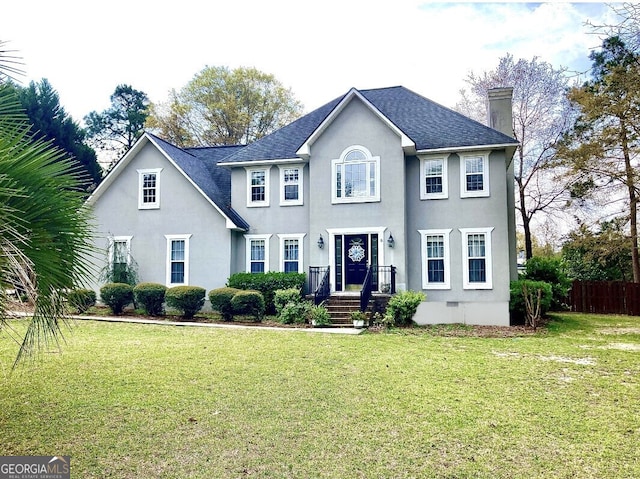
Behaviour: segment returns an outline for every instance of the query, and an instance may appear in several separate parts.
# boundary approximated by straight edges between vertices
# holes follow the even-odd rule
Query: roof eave
[[[512,148],[511,156],[513,154],[519,145],[519,143],[502,143],[500,144],[488,144],[478,145],[460,146],[436,148],[416,150],[416,154],[424,154],[443,153],[448,152],[452,153],[459,152],[481,150],[488,150],[505,149],[508,151]]]
[[[247,167],[263,165],[284,164],[292,164],[304,162],[308,162],[308,159],[299,157],[297,158],[269,159],[258,159],[246,161],[230,162],[224,163],[222,162],[218,163],[218,166],[231,167]]]

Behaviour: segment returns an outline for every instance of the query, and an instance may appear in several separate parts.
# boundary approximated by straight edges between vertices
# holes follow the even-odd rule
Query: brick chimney
[[[512,101],[513,87],[504,87],[502,88],[495,88],[488,90],[487,115],[487,125],[513,138],[514,136],[513,124]]]

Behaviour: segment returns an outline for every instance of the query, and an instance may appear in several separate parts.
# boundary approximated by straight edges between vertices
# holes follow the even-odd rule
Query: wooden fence
[[[612,314],[622,314],[640,316],[640,283],[615,282],[579,281],[575,280],[570,291],[568,300],[572,311],[578,312]]]

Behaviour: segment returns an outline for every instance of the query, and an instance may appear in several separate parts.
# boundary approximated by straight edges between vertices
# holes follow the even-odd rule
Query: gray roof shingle
[[[510,144],[518,144],[515,139],[415,93],[404,87],[399,86],[379,89],[363,90],[358,92],[364,97],[390,121],[414,142],[417,150]],[[297,158],[296,153],[303,144],[331,113],[347,93],[269,135],[262,138],[226,158],[223,163],[228,164],[252,161],[286,159]]]
[[[218,207],[237,226],[248,231],[249,225],[231,206],[231,174],[229,170],[219,165],[257,161],[297,158],[297,152],[315,131],[348,94],[348,92],[295,121],[248,145],[223,146],[200,148],[179,148],[149,133],[159,146]],[[394,87],[358,91],[361,95],[392,123],[415,143],[416,151],[425,150],[494,145],[517,144],[515,139],[419,95],[403,87]]]
[[[207,197],[217,205],[220,210],[240,228],[248,230],[250,225],[231,207],[231,175],[230,170],[217,166],[218,162],[244,147],[240,145],[234,146],[225,146],[201,148],[190,148],[182,149],[167,142],[152,134],[147,133],[157,144],[185,173],[203,192]]]
[[[386,117],[415,142],[417,150],[424,150],[472,146],[481,146],[497,144],[517,144],[517,140],[489,127],[400,86],[382,89],[364,90],[359,92],[369,101]]]

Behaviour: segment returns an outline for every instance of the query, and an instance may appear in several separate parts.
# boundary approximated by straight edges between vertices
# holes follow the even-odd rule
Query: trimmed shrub
[[[107,283],[100,288],[100,296],[102,301],[111,309],[113,314],[118,315],[122,314],[124,308],[134,300],[133,293],[133,289],[131,285],[124,283]]]
[[[235,314],[250,315],[254,317],[256,321],[261,321],[265,311],[265,302],[262,294],[258,291],[243,290],[238,292],[232,297],[231,305]]]
[[[156,283],[140,283],[133,288],[134,298],[136,303],[142,306],[146,314],[153,316],[161,316],[164,312],[164,303],[167,287],[164,285]]]
[[[192,319],[196,313],[200,311],[204,304],[206,291],[204,288],[193,286],[176,286],[166,290],[165,297],[166,304],[171,307],[181,311],[183,319]]]
[[[322,305],[315,305],[310,308],[309,321],[310,323],[315,322],[315,326],[327,326],[331,324],[331,318],[329,313],[327,309]]]
[[[313,306],[310,301],[303,300],[296,302],[289,302],[285,304],[277,318],[277,321],[283,324],[304,324],[310,321],[311,311]]]
[[[568,278],[564,270],[564,266],[561,259],[546,257],[533,257],[527,260],[525,268],[524,279],[535,281],[542,281],[548,283],[552,289],[552,296],[549,310],[559,311],[567,308],[565,304],[568,292],[571,286],[571,282]]]
[[[413,316],[414,316],[420,303],[424,301],[426,297],[424,293],[413,291],[401,291],[391,297],[388,303],[384,319],[385,324],[392,326],[406,326],[411,324]]]
[[[285,289],[295,288],[301,291],[305,283],[306,277],[304,273],[267,272],[263,274],[245,273],[235,273],[227,280],[227,286],[244,290],[256,290],[262,293],[264,299],[267,314],[275,314],[275,307],[274,303],[275,291]]]
[[[79,288],[71,291],[67,295],[67,301],[77,312],[81,314],[86,312],[90,308],[96,304],[96,295],[95,291],[83,288]]]
[[[232,299],[240,290],[235,288],[225,287],[212,290],[209,293],[209,299],[211,304],[211,308],[215,311],[218,311],[221,315],[224,321],[231,321],[233,318],[233,307],[231,303]]]
[[[303,299],[300,290],[295,288],[288,288],[290,289],[276,290],[274,296],[274,303],[275,311],[278,316],[286,305],[286,304],[291,302],[296,303],[303,301]]]
[[[540,313],[542,317],[551,309],[553,295],[552,286],[548,283],[542,281],[522,280],[510,282],[510,302],[509,307],[511,315],[511,320],[512,324],[524,324],[526,316],[526,308],[523,287],[525,283],[530,294],[537,291],[538,289],[542,290],[542,294],[540,308]]]

